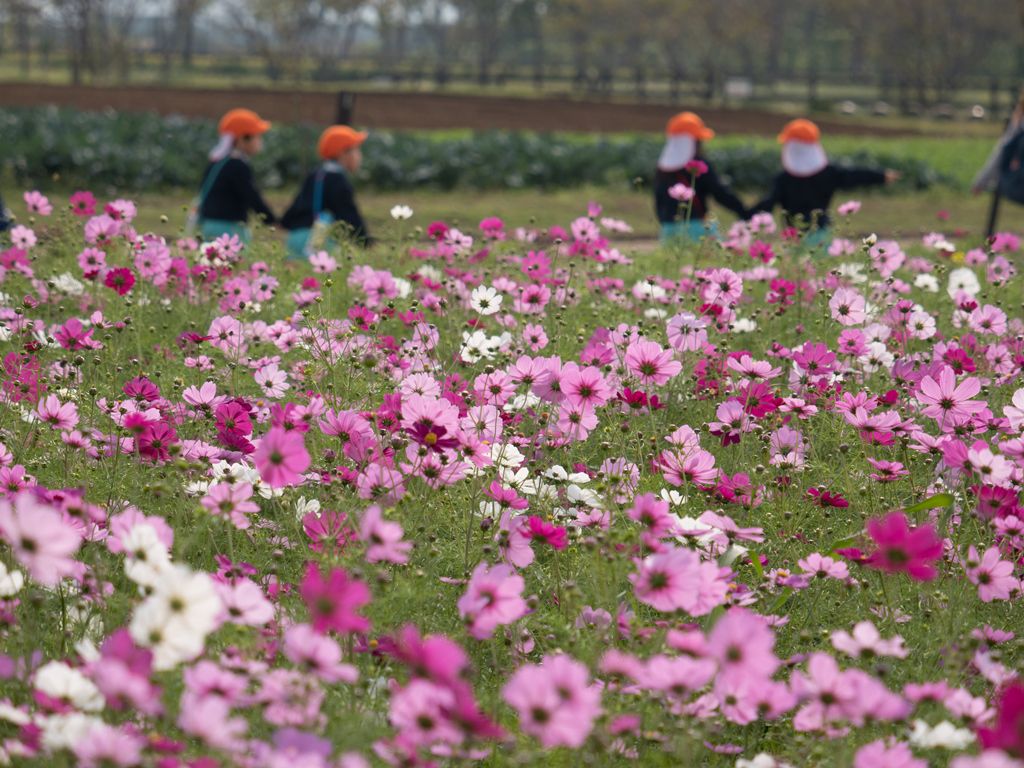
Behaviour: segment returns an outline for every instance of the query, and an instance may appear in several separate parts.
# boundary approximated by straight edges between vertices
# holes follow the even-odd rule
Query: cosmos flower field
[[[1002,232],[983,248],[947,232],[908,241],[854,237],[857,203],[843,205],[835,242],[816,253],[763,214],[714,241],[634,253],[619,240],[630,226],[583,202],[579,219],[543,230],[510,229],[497,217],[459,228],[399,207],[378,248],[317,253],[308,264],[287,263],[274,236],[200,243],[137,231],[131,200],[98,201],[86,191],[59,200],[26,192],[30,216],[11,231],[0,257],[0,765],[357,768],[368,766],[802,766],[1007,768],[1024,766],[1021,596],[1024,547],[1024,320],[1019,238]]]

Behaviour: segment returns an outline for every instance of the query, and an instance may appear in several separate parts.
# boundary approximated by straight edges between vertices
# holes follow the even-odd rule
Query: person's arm
[[[887,175],[884,171],[862,168],[840,168],[836,167],[835,185],[836,189],[850,189],[869,186],[879,186],[885,184],[887,180]]]
[[[351,231],[352,237],[363,245],[370,245],[374,242],[370,236],[364,220],[356,204],[354,190],[347,178],[340,174],[331,174],[331,182],[325,190],[324,208],[334,215],[335,221],[347,224]]]
[[[240,193],[248,208],[261,217],[266,224],[273,224],[277,222],[276,217],[264,199],[256,186],[253,170],[249,164],[240,162],[239,177]]]
[[[762,212],[767,212],[771,213],[781,200],[781,187],[783,175],[777,173],[773,180],[772,187],[768,195],[751,207],[749,211],[751,215]]]
[[[720,204],[737,215],[741,219],[750,218],[748,210],[742,201],[718,176],[710,166],[707,171],[702,177],[698,177],[698,181],[703,180],[707,187],[708,193]]]

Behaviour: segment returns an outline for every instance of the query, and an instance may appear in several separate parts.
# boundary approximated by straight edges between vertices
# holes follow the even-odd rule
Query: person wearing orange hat
[[[247,224],[251,212],[255,212],[267,224],[275,223],[276,218],[258,190],[249,158],[262,151],[263,136],[272,126],[253,111],[245,109],[233,109],[224,115],[219,124],[220,141],[209,154],[209,163],[203,177],[197,208],[198,223],[202,237],[208,241],[223,235],[235,235],[247,242],[250,236]]]
[[[741,218],[747,218],[747,210],[735,193],[724,183],[701,153],[702,143],[714,137],[715,132],[706,126],[701,118],[693,112],[682,112],[672,117],[667,124],[667,139],[658,161],[654,182],[655,209],[661,228],[662,241],[680,238],[695,240],[715,233],[715,226],[707,224],[708,198],[712,198]]]
[[[820,130],[816,124],[807,119],[796,119],[786,124],[778,137],[781,148],[781,161],[783,169],[775,178],[769,195],[752,208],[752,212],[771,211],[778,205],[784,210],[787,225],[802,229],[805,244],[812,246],[828,243],[830,239],[828,209],[835,192],[859,187],[883,185],[897,180],[901,174],[891,170],[881,171],[864,168],[846,168],[831,164],[821,143]]]
[[[362,146],[368,135],[345,125],[333,125],[323,132],[318,143],[318,152],[323,162],[319,168],[308,175],[294,201],[282,218],[282,224],[289,232],[288,241],[289,257],[297,259],[307,258],[314,251],[324,246],[326,230],[336,223],[344,224],[353,239],[366,246],[373,243],[355,200],[355,192],[348,176],[357,174],[362,162]]]

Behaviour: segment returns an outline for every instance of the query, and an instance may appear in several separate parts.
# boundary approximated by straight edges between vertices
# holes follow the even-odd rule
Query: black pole
[[[355,93],[342,91],[337,94],[336,109],[336,124],[351,125],[353,120],[355,101]]]

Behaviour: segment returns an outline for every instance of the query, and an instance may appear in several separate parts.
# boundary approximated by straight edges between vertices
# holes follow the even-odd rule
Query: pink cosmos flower
[[[596,684],[591,684],[587,668],[581,663],[564,654],[545,656],[540,665],[525,664],[516,671],[502,689],[502,697],[518,714],[522,731],[538,739],[545,748],[564,746],[579,748],[586,740],[592,730],[594,721],[601,711],[601,688]]]
[[[238,530],[247,530],[251,525],[249,515],[259,512],[259,506],[251,500],[253,495],[252,485],[248,483],[231,483],[223,482],[212,485],[199,503],[213,515],[226,517]]]
[[[687,202],[693,199],[696,191],[691,187],[681,182],[673,185],[668,189],[669,196],[680,202]]]
[[[576,367],[567,370],[561,381],[561,391],[569,405],[575,408],[584,407],[595,409],[605,404],[612,398],[614,391],[608,385],[600,370],[592,366]]]
[[[479,641],[491,637],[498,626],[512,624],[528,612],[528,607],[522,596],[524,581],[522,577],[513,573],[511,567],[502,564],[490,567],[485,563],[479,563],[474,570],[466,591],[457,604],[460,616],[467,621],[470,634]]]
[[[631,574],[629,579],[633,583],[637,599],[663,612],[683,610],[693,616],[705,615],[724,602],[727,591],[727,584],[721,576],[718,566],[703,562],[698,554],[692,550],[672,547],[663,552],[649,556],[640,562],[636,573]]]
[[[780,663],[774,652],[775,634],[762,617],[742,607],[733,607],[717,621],[708,637],[709,654],[718,661],[720,677],[758,678],[762,679],[771,678]]]
[[[72,212],[75,216],[82,217],[86,217],[93,216],[96,211],[96,200],[92,193],[88,191],[77,191],[70,196],[69,202]]]
[[[972,583],[978,586],[978,595],[980,600],[987,603],[996,600],[1009,600],[1012,592],[1019,590],[1021,582],[1014,577],[1014,562],[1002,560],[999,547],[989,547],[979,559],[977,550],[972,545],[968,551],[966,564],[967,576]]]
[[[41,399],[37,407],[37,413],[40,419],[49,424],[55,429],[70,431],[76,427],[79,421],[77,406],[73,403],[63,403],[54,395],[48,395],[43,399]]]
[[[78,564],[73,558],[82,542],[82,536],[78,529],[68,524],[57,509],[40,501],[32,491],[22,491],[10,499],[0,499],[0,532],[11,547],[15,558],[29,573],[33,579],[46,586],[55,586],[63,577],[72,576],[78,572]]]
[[[269,601],[260,586],[248,578],[240,578],[231,583],[220,581],[214,582],[214,587],[222,603],[221,621],[256,627],[266,625],[274,619],[275,613],[273,604]]]
[[[858,750],[854,758],[853,768],[928,768],[928,763],[922,759],[915,758],[907,744],[902,742],[897,742],[889,746],[882,740],[877,740],[862,747]]]
[[[980,392],[981,386],[980,380],[970,376],[958,385],[955,372],[948,366],[943,366],[937,381],[931,375],[927,375],[921,380],[918,401],[925,405],[921,414],[934,418],[941,426],[954,421],[961,421],[984,410],[987,406],[985,402],[971,399]]]
[[[843,562],[817,553],[813,553],[798,561],[798,566],[805,572],[820,578],[833,578],[844,580],[849,577],[848,566]]]
[[[289,430],[279,427],[273,427],[262,439],[253,456],[253,460],[263,480],[273,488],[277,488],[299,484],[303,474],[311,464],[310,456],[305,446],[303,434],[297,430]]]
[[[893,482],[901,477],[909,475],[909,471],[904,466],[901,462],[897,462],[882,460],[878,460],[868,457],[867,461],[876,471],[870,474],[869,477],[877,482],[884,483]]]
[[[835,321],[845,326],[860,325],[866,321],[866,302],[863,296],[853,289],[845,288],[838,288],[828,303],[832,317]]]
[[[23,199],[29,212],[35,214],[46,217],[52,214],[53,207],[48,198],[38,191],[26,191],[23,195]]]
[[[933,564],[942,557],[943,548],[941,540],[937,536],[934,526],[928,523],[911,528],[905,515],[901,512],[892,512],[884,517],[868,520],[867,532],[876,545],[876,550],[866,561],[868,565],[888,573],[905,573],[917,581],[929,581],[935,578],[937,573]]]
[[[832,633],[831,640],[833,647],[855,658],[869,659],[878,656],[888,656],[905,659],[909,652],[903,647],[903,638],[897,635],[888,640],[882,638],[877,628],[869,621],[861,621],[855,625],[852,634],[840,629]]]
[[[304,670],[308,671],[327,683],[355,683],[359,677],[359,672],[354,666],[342,662],[342,652],[337,642],[333,639],[317,632],[308,624],[298,624],[290,627],[285,631],[283,651],[286,658]]]
[[[455,704],[455,695],[451,689],[426,680],[414,679],[405,686],[392,690],[390,705],[390,721],[399,731],[399,740],[413,746],[427,746],[439,743],[458,744],[462,741],[462,734],[449,715]]]
[[[370,621],[355,611],[370,602],[370,593],[368,587],[363,582],[351,579],[342,568],[332,568],[325,580],[315,563],[310,562],[300,588],[300,594],[310,612],[313,626],[316,631],[323,633],[334,631],[339,633],[364,632],[369,629]]]
[[[840,670],[833,656],[815,651],[808,660],[806,674],[799,671],[794,672],[791,678],[791,686],[795,695],[805,703],[795,715],[793,723],[794,729],[801,732],[819,730],[823,729],[828,723],[845,718],[847,708],[854,700],[856,692],[851,680]]]
[[[660,345],[655,342],[640,340],[632,343],[626,348],[625,363],[628,371],[646,386],[662,386],[681,371],[682,367],[681,363],[674,359],[672,351],[663,349]]]
[[[381,507],[374,505],[365,510],[360,521],[360,538],[366,545],[366,560],[371,563],[386,562],[397,564],[404,564],[408,562],[408,554],[413,546],[412,542],[403,541],[403,528],[399,523],[384,520]]]
[[[124,767],[140,765],[142,760],[142,752],[146,744],[146,738],[136,729],[129,726],[116,726],[100,723],[89,728],[71,748],[77,759],[77,765],[81,768],[104,768],[108,766]]]

